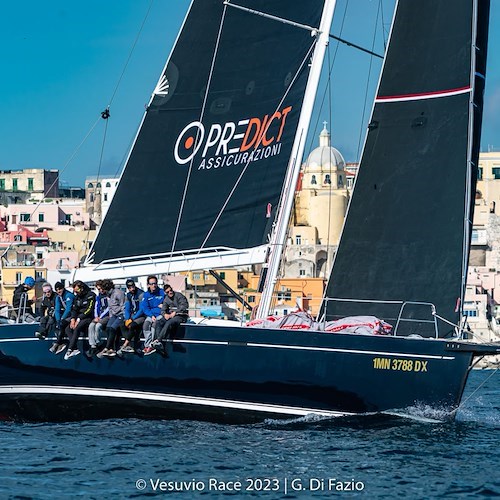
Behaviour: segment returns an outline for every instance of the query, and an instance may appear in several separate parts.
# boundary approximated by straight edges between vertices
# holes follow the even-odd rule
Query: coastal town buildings
[[[481,152],[479,160],[479,171],[475,202],[470,258],[466,293],[464,307],[471,329],[484,341],[500,340],[500,152]]]
[[[38,201],[48,198],[57,198],[59,195],[59,171],[55,169],[50,170],[40,169],[25,169],[23,170],[0,170],[0,203],[16,203],[19,201],[24,201],[33,200]]]
[[[73,271],[90,249],[96,230],[108,209],[118,183],[118,177],[90,177],[85,180],[85,198],[60,198],[52,183],[58,178],[58,171],[29,169],[22,171],[0,171],[0,196],[5,201],[0,207],[0,301],[11,302],[13,289],[29,275],[40,281],[69,283]],[[282,315],[297,309],[307,310],[314,315],[318,313],[326,279],[333,261],[358,166],[354,163],[346,163],[341,153],[332,146],[326,122],[319,136],[319,144],[304,161],[296,192],[294,212],[290,223],[288,243],[282,270],[277,282],[273,313]],[[500,338],[500,152],[480,153],[479,174],[475,204],[470,262],[464,307],[470,328],[487,341]],[[234,297],[238,295],[253,309],[260,301],[259,266],[252,268],[216,270],[217,277],[207,270],[159,277],[187,295],[193,316],[238,317],[251,318],[252,312]]]

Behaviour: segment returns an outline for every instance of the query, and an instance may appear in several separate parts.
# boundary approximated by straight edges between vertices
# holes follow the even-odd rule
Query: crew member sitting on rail
[[[164,349],[163,342],[167,338],[172,339],[176,338],[176,333],[180,324],[185,323],[188,319],[188,312],[189,306],[187,298],[181,292],[175,292],[169,284],[164,285],[165,297],[162,307],[161,314],[161,318],[157,318],[157,322],[155,330],[155,339],[152,344],[152,348],[159,351]],[[161,330],[158,329],[161,325]]]

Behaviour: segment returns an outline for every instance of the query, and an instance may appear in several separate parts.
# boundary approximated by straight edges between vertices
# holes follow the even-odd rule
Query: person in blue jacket
[[[122,334],[125,339],[124,343],[118,352],[118,354],[125,353],[133,353],[139,349],[140,337],[146,317],[142,309],[142,300],[144,295],[144,291],[137,287],[133,279],[129,278],[126,282],[127,290],[124,313],[124,323],[122,329]]]
[[[61,282],[57,282],[54,287],[57,294],[54,314],[56,322],[56,341],[50,349],[51,352],[57,354],[63,351],[65,347],[63,340],[67,326],[70,324],[71,314],[71,309],[75,298],[74,294],[68,291]]]
[[[158,287],[158,281],[156,276],[148,276],[147,283],[148,289],[144,294],[141,303],[142,310],[146,318],[144,322],[143,328],[145,339],[145,346],[143,352],[145,356],[151,354],[156,351],[150,347],[154,337],[154,328],[157,317],[161,317],[161,309],[165,294],[164,290]]]

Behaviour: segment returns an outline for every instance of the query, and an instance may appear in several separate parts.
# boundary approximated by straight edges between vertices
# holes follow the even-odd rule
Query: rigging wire
[[[457,408],[450,412],[450,415],[455,415],[467,401],[471,399],[474,394],[485,385],[488,380],[496,374],[499,370],[499,368],[497,368],[471,393],[468,397],[461,401],[461,402]]]
[[[104,143],[106,139],[108,123],[107,120],[110,116],[109,110],[118,90],[134,51],[150,13],[154,0],[150,0],[149,6],[140,26],[125,63],[111,96],[108,105],[92,125],[82,140],[65,163],[62,170],[60,170],[56,178],[47,190],[47,194],[59,182],[62,175],[67,169],[71,163],[90,136],[101,119],[105,119],[106,123],[103,142],[101,148],[101,152],[99,164],[99,172],[101,167],[104,148]],[[40,201],[36,205],[28,218],[31,220],[40,206],[47,197],[45,193]],[[87,242],[89,233],[87,233]],[[90,231],[90,223],[89,227],[88,231]]]
[[[46,191],[49,192],[59,181],[61,174],[63,174],[69,166],[81,148],[85,143],[94,130],[97,125],[101,119],[99,116],[92,125],[80,143],[72,153],[65,163],[62,170],[60,170],[56,178]],[[30,221],[46,197],[45,194],[38,203],[33,210],[30,215]]]
[[[310,135],[308,151],[312,151],[312,146],[314,139],[317,135],[318,127],[321,116],[319,112],[314,127],[314,132]],[[335,52],[331,64],[328,68],[329,68],[329,75],[331,75],[335,63],[339,48],[339,43],[337,43],[335,48]],[[346,19],[349,2],[347,2],[344,11],[341,24],[340,31],[341,35],[343,31]],[[326,87],[323,93],[322,99],[319,108],[321,110],[323,109],[327,94],[328,91],[331,90]],[[333,122],[330,122],[331,127]]]
[[[330,257],[329,259],[330,251],[330,239],[331,235],[330,233],[331,223],[332,189],[332,173],[333,155],[331,141],[331,133],[330,138],[328,149],[329,161],[329,173],[330,177],[328,202],[328,217],[327,240],[327,244],[326,269],[328,269],[330,265]],[[330,123],[331,125],[332,115],[332,109],[331,86],[331,75],[330,71],[328,75],[327,88],[329,89],[328,96],[328,112]],[[329,68],[330,66],[330,52],[328,46],[327,55]]]
[[[154,0],[150,0],[149,6],[143,19],[134,41],[130,50],[127,58],[121,73],[119,77],[116,85],[109,101],[107,108],[109,109],[115,97],[117,92],[125,73],[131,59],[136,46],[141,35],[146,22],[149,16]]]
[[[202,122],[208,98],[208,95],[214,69],[224,22],[226,17],[227,7],[225,3],[222,15],[212,58],[211,65],[203,100],[200,115],[200,122]],[[187,196],[187,192],[194,164],[194,155],[190,161],[187,175],[180,206],[173,238],[172,241],[171,252],[173,255],[177,239],[185,203]],[[200,133],[198,129],[194,143],[196,146]],[[167,271],[168,274],[170,267],[170,259]],[[202,245],[199,251],[201,251]]]
[[[92,213],[95,214],[95,207],[97,198],[97,194],[98,195],[102,196],[102,186],[100,187],[101,191],[98,191],[101,170],[107,133],[110,114],[108,106],[101,114],[101,118],[105,120],[105,124],[101,146],[98,165],[98,169],[96,179],[96,187],[94,192],[94,196],[92,202]],[[90,235],[90,224],[89,224],[85,241],[85,250],[90,250],[87,248]],[[102,218],[102,199],[100,209]],[[102,220],[101,218],[100,224],[102,224]]]
[[[370,79],[373,62],[373,59],[370,60],[368,71],[368,76],[366,85],[365,90],[365,95],[361,123],[360,131],[358,140],[358,144],[356,156],[358,164],[360,161],[360,157],[363,139],[365,135],[365,128],[363,124],[365,120],[365,116],[367,104],[369,89]],[[374,48],[376,39],[376,26],[378,22],[381,8],[381,5],[379,1],[377,12],[377,15],[375,25],[372,41],[372,49]]]

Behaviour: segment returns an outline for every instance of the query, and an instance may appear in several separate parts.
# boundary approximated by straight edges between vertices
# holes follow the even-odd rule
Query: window
[[[101,183],[98,182],[96,185],[96,188],[101,188]]]
[[[111,183],[109,182],[107,182],[105,186],[107,187],[105,188],[110,188],[111,187]]]
[[[222,270],[219,274],[221,279],[223,279],[223,281],[226,277],[226,276],[225,272],[222,272]]]
[[[104,195],[104,201],[108,201],[108,195],[106,192]]]
[[[15,235],[14,237],[14,241],[19,242],[17,241],[22,241],[22,236],[20,235]]]
[[[301,245],[301,235],[296,235],[295,240],[295,244],[297,245]]]
[[[306,275],[306,271],[304,269],[300,269],[299,272],[299,276],[304,276]]]
[[[478,180],[482,180],[483,178],[483,169],[484,168],[480,167],[478,169]]]
[[[34,189],[34,179],[32,178],[28,178],[28,191],[33,191]]]
[[[30,220],[30,214],[25,213],[21,213],[20,216],[20,222],[29,222]]]
[[[0,190],[5,190],[5,179],[0,179]]]
[[[20,272],[16,272],[16,284],[20,284],[22,280],[22,273]]]
[[[15,177],[12,181],[12,187],[13,191],[17,191],[18,189],[18,179],[16,178]]]
[[[251,303],[255,303],[255,298],[257,298],[253,295],[249,295],[251,296],[248,296],[248,302]]]
[[[327,184],[331,184],[331,178],[329,174],[327,174],[325,175],[325,179],[324,183]]]
[[[43,271],[35,271],[35,280],[39,279],[43,279],[44,278],[43,273]]]
[[[43,253],[41,252],[37,252],[36,257],[39,261],[40,260],[43,258]]]
[[[40,222],[44,222],[44,215],[43,213],[39,213],[38,217],[38,221]]]
[[[278,300],[282,301],[287,300],[291,300],[291,290],[289,289],[285,290],[283,290],[278,292],[277,296]]]
[[[465,310],[464,312],[465,316],[470,317],[477,317],[478,315],[478,314],[477,310]]]
[[[344,183],[342,175],[339,175],[338,180],[338,188],[342,188],[344,187]]]
[[[312,175],[311,179],[311,183],[312,185],[316,185],[317,183],[316,175]]]
[[[70,214],[65,214],[65,224],[70,225],[71,223],[72,215]]]
[[[88,188],[93,188],[93,186],[94,188],[93,183],[89,183],[87,187]]]
[[[201,279],[201,274],[199,273],[193,273],[193,280],[197,280],[197,281]]]
[[[94,201],[94,195],[92,194],[90,194],[90,202],[93,203]]]
[[[494,179],[500,179],[500,167],[495,167],[491,169],[494,177]]]

